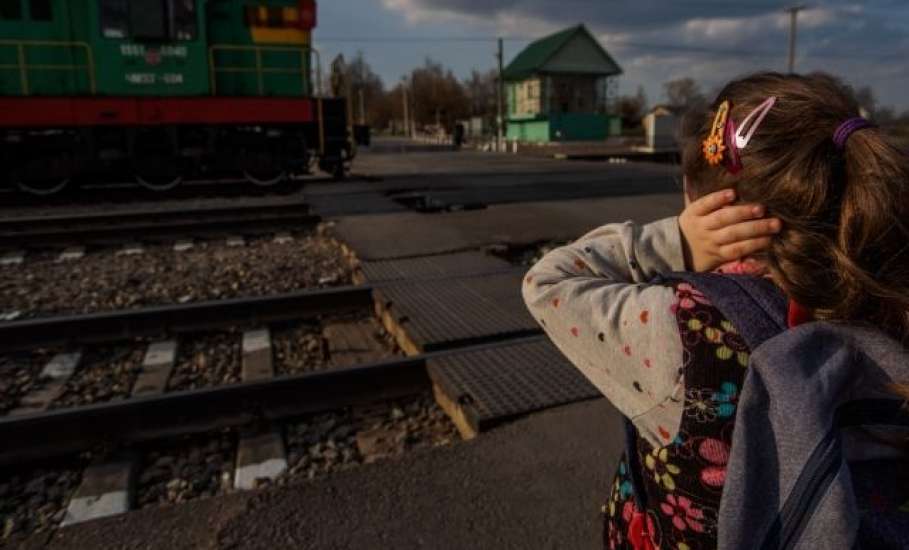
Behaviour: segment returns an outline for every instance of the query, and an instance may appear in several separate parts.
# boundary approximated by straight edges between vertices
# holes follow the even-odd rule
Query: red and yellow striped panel
[[[250,29],[253,42],[257,44],[311,45],[311,30],[305,30],[301,24],[301,13],[298,7],[289,7],[277,8],[265,6],[258,6],[250,24]]]

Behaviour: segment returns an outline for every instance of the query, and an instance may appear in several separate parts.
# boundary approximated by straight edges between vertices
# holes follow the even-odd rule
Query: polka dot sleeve
[[[685,270],[677,219],[673,217],[642,226],[629,222],[602,226],[569,245],[553,250],[530,269],[524,280],[523,295],[528,308],[558,348],[622,413],[632,419],[641,435],[657,446],[666,445],[676,436],[683,412],[684,383],[682,378],[683,348],[675,316],[672,310],[676,295],[671,287],[649,283],[656,275]]]

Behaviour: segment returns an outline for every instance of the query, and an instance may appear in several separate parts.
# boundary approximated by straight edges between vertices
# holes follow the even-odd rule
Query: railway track
[[[0,436],[5,442],[0,454],[0,466],[8,466],[39,459],[47,459],[91,450],[98,447],[144,443],[161,439],[203,433],[226,428],[254,425],[259,422],[280,422],[314,412],[337,410],[346,407],[412,395],[431,390],[425,368],[426,356],[393,359],[293,376],[284,376],[188,391],[180,391],[31,414],[0,417]]]
[[[233,233],[268,230],[283,226],[305,227],[317,225],[321,218],[311,214],[309,206],[303,203],[296,203],[249,206],[236,206],[174,210],[146,210],[127,212],[9,218],[0,220],[0,248],[12,249],[96,242],[121,242],[128,240],[210,235],[227,232]]]
[[[362,334],[326,334],[332,364],[319,371],[280,375],[273,363],[276,327],[284,323],[370,311],[374,304],[371,286],[357,286],[262,298],[238,299],[99,314],[66,316],[0,324],[0,354],[58,345],[65,351],[53,356],[44,367],[47,380],[0,420],[0,467],[7,469],[61,459],[70,471],[78,463],[79,488],[66,499],[63,525],[122,512],[155,497],[132,494],[138,480],[145,480],[149,457],[168,456],[167,446],[194,436],[204,442],[227,437],[234,450],[219,449],[231,456],[230,488],[249,489],[263,482],[277,482],[301,473],[306,478],[402,452],[408,445],[430,446],[457,439],[456,430],[433,401],[426,362],[435,355],[377,357],[375,350],[361,350]],[[52,409],[51,403],[90,346],[140,337],[147,340],[141,375],[133,381],[129,397],[81,406]],[[232,326],[241,335],[242,375],[238,382],[190,390],[170,391],[167,380],[175,373],[177,338],[188,333],[217,330]],[[313,459],[313,440],[325,457]],[[338,332],[351,325],[341,322],[330,325]],[[327,421],[333,429],[323,430]]]
[[[0,352],[6,352],[52,346],[91,343],[158,335],[167,333],[211,330],[230,326],[263,324],[372,307],[372,289],[366,285],[299,292],[285,295],[208,301],[189,304],[153,307],[133,310],[89,314],[48,317],[0,324]]]

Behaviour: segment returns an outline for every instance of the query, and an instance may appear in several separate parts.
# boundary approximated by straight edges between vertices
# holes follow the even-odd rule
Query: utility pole
[[[785,11],[789,12],[790,16],[789,56],[789,62],[788,69],[790,74],[795,73],[795,55],[798,12],[807,8],[803,5],[798,5],[786,9]]]
[[[407,82],[406,77],[403,77],[402,80],[403,105],[404,127],[404,134],[406,137],[410,137],[410,129],[411,129],[409,117],[409,111],[407,93]]]
[[[498,71],[499,75],[497,89],[497,129],[496,150],[500,152],[503,148],[504,134],[504,123],[505,119],[504,110],[504,78],[503,55],[503,38],[498,38],[498,51],[497,55],[498,63]]]

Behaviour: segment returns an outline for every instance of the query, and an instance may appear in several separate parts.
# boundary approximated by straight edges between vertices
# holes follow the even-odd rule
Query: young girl
[[[871,324],[905,344],[909,335],[909,210],[909,159],[864,119],[850,90],[831,76],[761,73],[729,83],[707,113],[689,115],[682,129],[682,154],[686,207],[680,216],[641,226],[629,222],[602,226],[570,245],[552,251],[529,271],[522,289],[527,305],[556,345],[638,429],[635,461],[623,456],[606,504],[604,541],[607,548],[671,548],[681,550],[716,547],[717,516],[730,453],[737,401],[751,353],[733,325],[697,289],[668,275],[680,271],[712,271],[722,267],[763,273],[790,298],[790,324],[812,319]],[[649,508],[642,514],[634,514],[630,464],[638,464]]]

